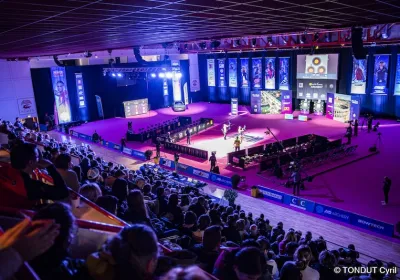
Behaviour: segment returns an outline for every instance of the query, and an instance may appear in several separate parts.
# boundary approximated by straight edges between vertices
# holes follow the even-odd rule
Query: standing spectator
[[[385,176],[384,179],[384,183],[383,190],[385,199],[386,200],[382,201],[382,205],[387,205],[389,201],[389,194],[391,186],[391,179],[389,177]]]
[[[187,144],[190,145],[191,143],[191,134],[189,128],[187,128],[185,132],[187,140]]]
[[[56,158],[55,162],[55,166],[67,185],[69,187],[76,192],[79,192],[80,186],[80,184],[77,175],[71,168],[72,168],[72,164],[71,157],[69,154],[61,154]]]
[[[210,158],[209,157],[210,167],[210,171],[213,172],[213,171],[216,166],[216,161],[217,161],[216,157],[215,152],[212,152]]]
[[[22,176],[27,194],[27,198],[31,200],[47,199],[56,200],[61,200],[66,198],[70,195],[68,189],[63,179],[54,166],[49,160],[42,159],[35,145],[27,143],[22,143],[12,149],[10,154],[11,166],[15,169],[19,170]],[[52,177],[54,186],[48,185],[40,181],[31,179],[32,176],[36,168],[46,169],[49,175]]]

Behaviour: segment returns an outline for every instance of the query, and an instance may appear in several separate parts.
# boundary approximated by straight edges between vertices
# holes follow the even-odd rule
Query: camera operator
[[[368,134],[372,129],[373,116],[371,114],[370,116],[368,116],[367,122],[368,130]]]
[[[350,123],[346,130],[346,132],[345,136],[347,139],[348,140],[346,144],[350,145],[351,143],[352,134],[353,134],[351,123]]]
[[[215,152],[212,152],[210,157],[209,160],[211,165],[210,170],[212,173],[214,169],[215,168],[217,159],[216,158]]]
[[[354,135],[355,137],[358,136],[358,131],[359,123],[358,119],[355,119],[354,122],[353,127],[354,125]]]

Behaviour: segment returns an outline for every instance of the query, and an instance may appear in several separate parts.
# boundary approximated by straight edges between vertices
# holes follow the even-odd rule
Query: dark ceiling
[[[400,0],[185,0],[52,0],[0,0],[0,57],[9,58],[59,54],[130,47],[136,45],[148,45],[165,42],[188,41],[201,39],[299,31],[310,29],[325,29],[345,27],[362,24],[391,23],[400,21]]]

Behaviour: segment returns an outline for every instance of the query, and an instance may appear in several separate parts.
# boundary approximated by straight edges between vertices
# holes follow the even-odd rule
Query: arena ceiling
[[[165,42],[177,42],[262,34],[271,34],[318,29],[334,29],[359,25],[400,22],[400,0],[0,0],[0,58],[28,57],[121,48],[157,44]]]

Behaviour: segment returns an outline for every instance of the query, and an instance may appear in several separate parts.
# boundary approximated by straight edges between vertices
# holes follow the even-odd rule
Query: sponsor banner
[[[261,193],[263,194],[264,198],[265,198],[276,201],[281,202],[283,202],[285,194],[268,188],[261,186],[257,186]]]
[[[213,59],[207,59],[207,72],[208,82],[208,86],[215,86],[215,60]]]
[[[200,79],[198,61],[198,54],[188,54],[189,62],[189,66],[190,86],[190,90],[191,92],[195,92],[200,91]]]
[[[251,114],[261,114],[261,92],[254,91],[256,92],[251,92],[251,97],[250,101],[251,105]]]
[[[133,150],[131,155],[134,157],[138,157],[137,158],[146,160],[146,158],[144,152],[139,151],[135,150]]]
[[[72,132],[72,136],[78,137],[79,136],[77,132],[73,131]]]
[[[210,178],[211,181],[216,183],[219,184],[226,186],[231,187],[232,185],[231,179],[228,177],[216,174],[210,173],[211,177]]]
[[[192,168],[192,174],[196,176],[201,177],[208,180],[210,177],[210,173],[202,170]]]
[[[369,218],[355,214],[353,214],[352,223],[352,225],[372,231],[381,234],[392,237],[394,233],[394,225],[389,224],[382,222]]]
[[[174,161],[164,158],[160,158],[160,160],[159,164],[162,166],[163,166],[174,169],[175,168],[175,164]]]
[[[310,201],[302,198],[289,195],[286,194],[284,197],[284,203],[292,207],[310,212],[314,212],[315,202]]]
[[[310,100],[305,99],[300,101],[300,113],[303,114],[309,114],[310,112]]]
[[[225,59],[218,59],[218,86],[221,87],[226,87],[225,76]]]
[[[394,95],[400,95],[400,54],[397,55],[396,68],[395,84],[394,91]]]
[[[236,98],[231,98],[231,114],[234,115],[238,115],[238,99]]]
[[[55,99],[55,108],[57,112],[58,120],[59,124],[67,123],[71,122],[71,114],[70,103],[67,86],[65,67],[50,67],[52,82]]]
[[[121,148],[121,146],[117,144],[114,144],[114,145],[113,149],[118,150],[122,149]]]
[[[132,149],[130,149],[126,147],[123,148],[123,153],[130,155],[132,154]]]
[[[95,94],[97,108],[98,112],[98,114],[99,118],[103,118],[104,120],[104,114],[102,104],[102,100],[100,96],[96,95]]]
[[[326,113],[326,117],[333,120],[334,116],[334,112],[335,94],[333,93],[328,93],[327,96]]]
[[[354,121],[354,120],[359,119],[360,113],[360,98],[357,96],[353,96],[351,97],[350,114],[350,119]]]
[[[229,69],[229,87],[237,87],[237,59],[235,58],[230,58],[228,59]]]
[[[352,220],[352,213],[348,212],[338,209],[320,204],[316,203],[315,206],[314,212],[317,214],[336,220],[350,224],[351,224]]]
[[[367,69],[367,59],[362,59],[358,60],[354,58],[353,59],[353,69],[352,74],[351,93],[354,94],[366,94],[366,89]]]
[[[241,87],[244,88],[248,88],[249,86],[249,59],[247,58],[241,58],[240,61],[241,67],[240,71],[241,81]]]
[[[25,98],[19,99],[17,100],[18,104],[18,107],[20,115],[36,115],[36,109],[35,100],[32,96],[32,98]]]
[[[261,87],[262,79],[262,59],[260,58],[253,58],[252,61],[252,87],[258,89],[262,88]]]
[[[281,107],[282,105],[281,113],[284,114],[288,114],[292,113],[292,91],[290,90],[283,90],[281,96]]]
[[[289,90],[289,58],[287,57],[282,57],[284,58],[279,58],[279,89],[282,90]]]
[[[378,94],[383,95],[387,94],[387,82],[389,69],[389,65],[390,55],[375,55],[374,69],[373,80],[372,94]]]
[[[78,101],[79,108],[84,108],[86,107],[85,94],[84,88],[83,79],[82,73],[75,73],[76,82],[76,86]]]
[[[274,58],[269,57],[265,58],[265,89],[275,89],[275,77],[276,73],[275,68],[275,58]]]
[[[325,102],[321,100],[317,100],[316,103],[314,100],[314,115],[321,116],[323,115],[324,111],[324,104]]]
[[[331,80],[311,79],[303,80],[297,79],[297,98],[299,99],[326,100],[328,92],[336,92],[336,86],[337,80]]]

